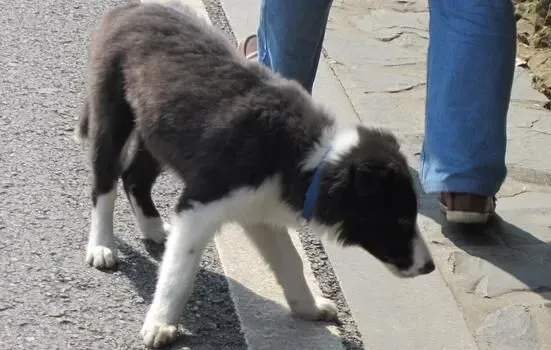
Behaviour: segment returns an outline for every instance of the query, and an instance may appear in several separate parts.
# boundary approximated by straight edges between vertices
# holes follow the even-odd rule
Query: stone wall
[[[518,50],[519,64],[527,66],[533,75],[533,81],[537,89],[543,93],[549,98],[551,98],[551,8],[551,0],[514,0],[517,22],[518,38]]]

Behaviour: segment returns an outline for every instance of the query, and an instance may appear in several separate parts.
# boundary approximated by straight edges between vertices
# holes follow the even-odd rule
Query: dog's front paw
[[[118,260],[117,255],[115,248],[98,245],[93,246],[89,245],[87,249],[86,260],[88,264],[98,269],[105,269],[112,268],[116,264]]]
[[[157,348],[173,343],[177,339],[178,335],[177,325],[164,324],[158,322],[146,321],[143,326],[141,332],[144,344],[149,347]]]
[[[293,314],[303,319],[313,321],[322,321],[333,322],[338,320],[338,311],[336,306],[334,302],[328,299],[322,297],[318,297],[315,299],[315,303],[309,302],[292,302],[290,306],[292,310]]]

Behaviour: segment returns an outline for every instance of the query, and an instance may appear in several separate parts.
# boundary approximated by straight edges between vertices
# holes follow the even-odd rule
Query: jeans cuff
[[[487,180],[483,182],[481,179],[465,178],[442,181],[422,181],[422,186],[425,193],[455,192],[469,193],[484,196],[492,196],[496,194],[501,187],[502,183],[500,182],[497,183]]]

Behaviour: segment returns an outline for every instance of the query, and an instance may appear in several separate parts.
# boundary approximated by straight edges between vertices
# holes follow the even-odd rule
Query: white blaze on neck
[[[316,168],[322,160],[328,148],[332,148],[326,158],[327,161],[334,162],[338,160],[342,155],[347,153],[354,147],[358,145],[359,139],[359,135],[356,127],[349,127],[338,131],[333,128],[328,128],[324,130],[320,139],[311,153],[303,163],[302,170],[311,170]]]

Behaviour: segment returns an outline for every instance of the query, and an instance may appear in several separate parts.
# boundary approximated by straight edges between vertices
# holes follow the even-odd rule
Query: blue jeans
[[[516,28],[511,0],[429,0],[430,15],[425,132],[422,154],[421,179],[424,190],[429,193],[440,192],[462,192],[490,196],[498,192],[506,176],[505,156],[506,148],[506,123],[512,84],[516,51]],[[316,73],[331,4],[331,0],[262,0],[258,40],[259,60],[284,76],[298,81],[311,93]]]

